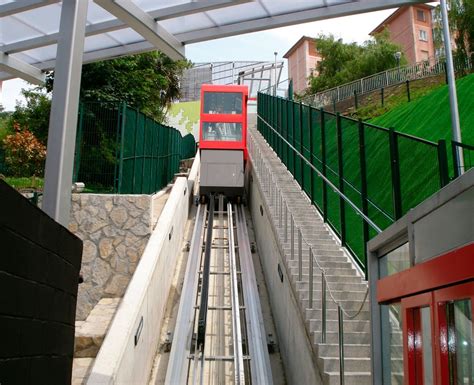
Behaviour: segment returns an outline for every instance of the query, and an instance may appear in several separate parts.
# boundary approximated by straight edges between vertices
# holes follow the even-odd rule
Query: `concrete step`
[[[363,332],[370,333],[370,320],[344,320],[344,331],[351,332]],[[313,319],[306,322],[309,328],[309,330],[319,332],[322,328],[322,323],[321,319]],[[338,323],[337,319],[326,319],[326,331],[337,332],[338,330]]]
[[[332,294],[335,299],[339,301],[340,300],[348,300],[348,299],[356,301],[363,301],[365,297],[365,292],[359,291],[355,292],[343,291],[339,291],[331,290]],[[322,290],[313,290],[313,301],[321,302],[322,298]],[[300,299],[309,299],[309,289],[302,289],[298,291]],[[332,301],[328,292],[326,296],[326,301]]]
[[[354,275],[339,275],[328,274],[326,277],[326,281],[330,283],[334,282],[347,283],[359,283],[363,282],[361,277]],[[308,272],[303,269],[301,281],[298,278],[298,269],[291,269],[290,273],[294,280],[299,282],[308,282],[309,275]],[[321,282],[321,274],[316,274],[316,271],[314,274],[314,282]]]
[[[71,385],[81,385],[85,384],[90,373],[93,363],[95,359],[93,358],[74,358],[73,361],[72,376],[71,381]]]
[[[349,372],[371,372],[371,362],[370,358],[366,357],[358,358],[348,358],[344,357],[344,365],[345,373],[349,375]],[[339,372],[339,358],[327,357],[319,357],[318,362],[321,368],[323,368],[324,372]]]
[[[101,346],[121,298],[103,298],[95,306],[85,321],[79,321],[76,323],[75,340],[75,348],[74,357],[79,358],[95,358]]]
[[[344,351],[345,357],[370,357],[371,353],[371,349],[369,344],[354,344],[344,343]],[[339,346],[337,343],[333,344],[329,343],[324,344],[318,343],[315,347],[318,357],[333,357],[335,358],[339,357]]]
[[[344,385],[372,385],[371,372],[349,372],[344,374]],[[323,378],[325,385],[340,385],[339,371],[335,372],[329,372],[323,374]]]
[[[355,275],[356,273],[355,269],[351,268],[329,268],[325,270],[326,276],[339,276],[337,277],[346,276],[353,276],[361,279]],[[292,273],[298,273],[299,266],[298,261],[289,261],[289,267]],[[309,262],[306,262],[302,261],[302,270],[304,275],[304,273],[308,274],[309,266]],[[313,276],[321,276],[321,272],[316,265],[313,265]]]
[[[348,331],[348,332],[344,331],[344,343],[353,344],[369,344],[371,340],[370,333],[368,332],[352,332]],[[339,341],[338,332],[330,331],[326,331],[326,342],[332,344],[338,344]],[[320,332],[313,332],[313,343],[321,342],[321,337]]]
[[[305,313],[306,317],[307,320],[314,319],[321,319],[322,310],[321,309],[320,305],[317,307],[313,306],[313,309],[305,309]],[[328,308],[327,311],[326,315],[327,319],[336,320],[338,319],[338,314],[337,309]],[[367,309],[363,309],[360,313],[355,319],[358,320],[370,320],[370,311]]]
[[[337,291],[360,292],[366,292],[367,286],[364,282],[356,283],[334,282],[330,282],[329,285],[332,291]],[[307,281],[296,282],[296,291],[303,290],[308,290],[309,284]],[[314,282],[313,284],[314,289],[320,291],[322,284],[320,277],[318,280],[318,286]]]
[[[345,311],[350,312],[354,312],[359,309],[362,304],[362,300],[338,300],[338,303],[342,306]],[[328,310],[336,310],[337,306],[332,300],[328,300],[326,305]],[[300,303],[303,309],[309,309],[309,300],[300,298]],[[313,299],[313,309],[321,309],[321,301],[316,301],[318,300]],[[370,307],[367,301],[363,304],[362,310],[365,310],[369,311]]]

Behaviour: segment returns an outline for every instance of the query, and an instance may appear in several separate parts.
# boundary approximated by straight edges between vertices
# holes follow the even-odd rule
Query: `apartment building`
[[[316,67],[318,62],[321,61],[321,57],[316,49],[314,37],[303,36],[282,56],[288,60],[288,78],[293,79],[293,90],[297,93],[302,93],[308,86],[308,79],[311,74],[316,72]]]
[[[410,64],[425,60],[435,55],[433,35],[433,23],[432,10],[435,8],[426,4],[419,4],[411,6],[404,6],[399,8],[373,30],[369,35],[374,35],[381,32],[386,28],[389,32],[390,40],[400,45],[405,56]]]

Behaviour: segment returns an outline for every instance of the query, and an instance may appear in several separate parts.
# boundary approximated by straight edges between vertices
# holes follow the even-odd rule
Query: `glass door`
[[[474,283],[466,283],[468,284],[458,285],[434,292],[434,298],[437,308],[437,319],[439,342],[439,346],[437,354],[439,363],[439,372],[440,384],[455,385],[474,385],[474,373],[473,368],[474,364],[474,348],[473,315]]]
[[[434,325],[433,310],[433,292],[419,295],[402,299],[403,324],[404,356],[404,372],[405,384],[410,385],[435,385],[434,378],[435,373],[434,366],[433,345],[432,347]]]

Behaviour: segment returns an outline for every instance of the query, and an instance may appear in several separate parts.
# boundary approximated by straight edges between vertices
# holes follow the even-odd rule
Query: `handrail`
[[[393,68],[362,78],[319,92],[304,97],[303,100],[307,104],[319,107],[326,105],[333,102],[338,102],[353,97],[354,93],[361,94],[369,93],[381,88],[400,84],[408,80],[413,80],[420,79],[445,73],[445,57],[431,57],[427,59],[410,65]],[[469,57],[463,62],[454,63],[457,69],[473,69],[473,64]]]
[[[353,208],[356,212],[362,218],[378,233],[383,231],[368,217],[364,213],[343,193],[326,177],[313,165],[292,145],[264,119],[261,115],[257,114],[257,118],[259,119],[266,125],[286,143],[309,167],[316,172],[319,177],[324,180],[329,187],[341,198]]]

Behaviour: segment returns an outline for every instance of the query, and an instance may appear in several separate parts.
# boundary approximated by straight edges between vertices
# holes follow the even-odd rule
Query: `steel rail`
[[[235,251],[232,204],[228,201],[227,205],[228,229],[228,244],[229,260],[231,279],[231,292],[232,314],[232,325],[234,356],[234,377],[236,385],[241,385],[245,384],[245,374],[243,358],[242,339],[240,312],[239,295],[237,275],[237,267]]]
[[[242,274],[241,273],[242,284],[246,313],[247,335],[247,341],[250,357],[250,368],[252,384],[265,385],[269,385],[273,384],[272,374],[267,344],[263,318],[258,289],[256,276],[251,253],[248,233],[243,205],[238,205],[236,219],[240,262]]]
[[[185,359],[191,352],[195,313],[194,305],[196,300],[199,280],[200,257],[202,253],[202,248],[206,208],[202,203],[197,210],[193,233],[190,246],[185,275],[177,317],[172,346],[166,374],[165,385],[181,384],[185,383],[188,370],[188,360]]]
[[[210,262],[210,258],[212,242],[213,225],[214,207],[215,202],[214,195],[211,194],[209,198],[209,203],[206,239],[203,270],[201,288],[201,298],[198,317],[197,345],[204,353],[208,307],[208,302]]]

